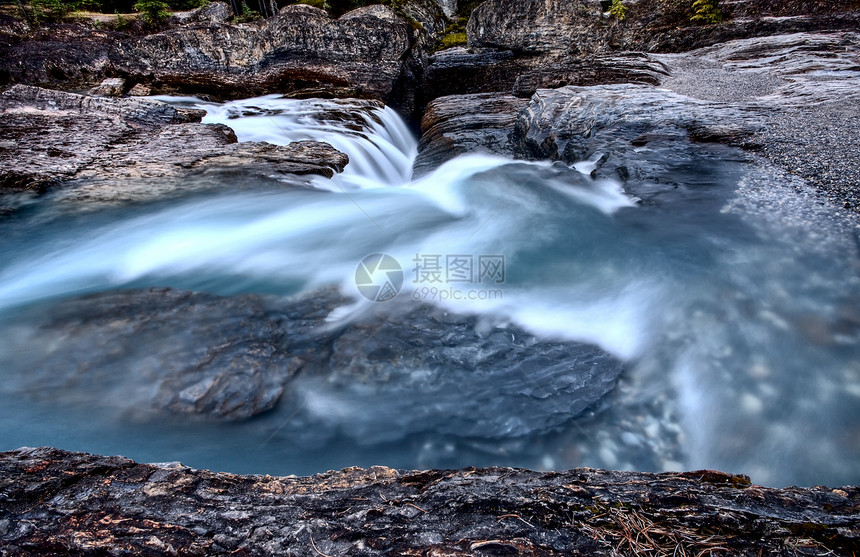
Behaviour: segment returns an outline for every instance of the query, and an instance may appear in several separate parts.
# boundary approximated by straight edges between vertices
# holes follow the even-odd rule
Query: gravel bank
[[[760,147],[760,154],[813,186],[831,203],[860,214],[860,62],[860,35],[853,33],[798,34],[732,42],[679,55],[664,55],[660,57],[670,69],[671,75],[660,85],[677,93],[704,100],[735,105],[756,115],[760,126],[752,142]]]

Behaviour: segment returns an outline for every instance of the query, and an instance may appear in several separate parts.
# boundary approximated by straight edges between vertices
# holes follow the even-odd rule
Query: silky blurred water
[[[314,188],[273,187],[265,180],[248,178],[242,191],[216,190],[162,203],[109,208],[84,216],[53,211],[51,200],[0,222],[0,320],[7,332],[0,341],[0,449],[46,444],[151,461],[181,460],[191,466],[238,472],[305,474],[343,466],[381,464],[405,468],[448,467],[495,464],[547,468],[586,466],[653,470],[711,468],[750,474],[755,482],[774,485],[860,482],[860,262],[857,226],[798,194],[790,178],[751,169],[729,149],[709,148],[677,167],[674,178],[684,183],[683,191],[644,196],[610,180],[589,178],[587,163],[578,168],[476,155],[457,158],[415,182],[410,176],[417,143],[393,110],[340,102],[268,97],[218,105],[193,99],[167,99],[207,109],[206,121],[230,124],[241,141],[287,142],[305,139],[328,141],[351,157],[346,171],[331,180],[313,179]],[[81,406],[72,391],[47,402],[28,397],[22,382],[46,339],[17,325],[46,301],[119,287],[168,286],[227,295],[252,292],[287,296],[334,284],[356,301],[331,316],[340,319],[368,305],[355,286],[356,264],[370,253],[390,253],[406,271],[401,299],[413,298],[522,327],[538,338],[592,342],[626,362],[624,378],[604,404],[557,431],[504,439],[467,439],[432,432],[369,443],[355,432],[392,410],[339,399],[322,382],[301,375],[292,381],[279,409],[244,423],[225,424],[185,420],[181,415],[133,420],[120,411],[123,401]],[[482,299],[452,299],[451,290],[485,291],[487,284],[427,285],[415,272],[416,256],[504,256],[505,280]]]

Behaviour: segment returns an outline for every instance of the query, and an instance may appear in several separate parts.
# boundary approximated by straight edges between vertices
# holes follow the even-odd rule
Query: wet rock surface
[[[0,134],[3,138],[0,154],[0,191],[33,190],[40,192],[63,185],[62,197],[67,200],[107,203],[150,200],[182,192],[186,185],[183,180],[193,175],[227,169],[240,169],[244,175],[292,177],[309,174],[328,176],[343,170],[348,161],[346,156],[327,144],[312,141],[298,142],[283,146],[252,142],[238,143],[234,133],[228,126],[200,124],[203,110],[178,109],[157,101],[134,98],[115,99],[86,96],[18,85],[0,95]]]
[[[463,153],[482,153],[512,156],[514,151],[510,138],[510,132],[516,120],[516,115],[528,104],[527,100],[508,95],[489,93],[488,94],[458,95],[439,98],[428,105],[422,120],[422,131],[418,157],[414,164],[414,173],[418,177]]]
[[[336,297],[329,294],[301,302],[298,316],[290,313],[270,314],[270,304],[265,298],[250,296],[225,297],[167,289],[128,290],[110,291],[67,300],[45,309],[44,318],[35,323],[23,319],[9,329],[3,352],[7,369],[20,367],[22,358],[29,359],[32,376],[20,378],[29,386],[24,388],[38,399],[121,407],[124,411],[143,414],[159,410],[232,419],[247,418],[275,407],[288,381],[304,363],[294,350],[309,333],[301,330],[319,326]],[[15,346],[31,346],[36,339],[52,339],[53,348],[22,354]],[[283,340],[289,334],[290,346]]]
[[[642,83],[657,84],[666,71],[659,61],[645,53],[625,52],[577,56],[566,54],[555,56],[522,56],[509,49],[471,47],[457,47],[441,51],[429,57],[425,68],[421,97],[426,102],[448,95],[503,92],[527,98],[540,88],[552,88],[567,85],[589,85],[615,83]]]
[[[515,437],[547,431],[579,415],[611,391],[622,369],[620,362],[595,347],[571,342],[540,342],[526,332],[425,306],[389,306],[343,323],[325,323],[326,315],[348,302],[334,290],[318,291],[289,300],[249,295],[226,297],[166,289],[103,292],[48,305],[37,316],[5,324],[4,368],[21,372],[8,386],[21,380],[20,390],[40,400],[118,406],[132,413],[171,411],[233,419],[244,418],[272,409],[284,393],[292,430],[301,431],[307,421],[316,439],[336,431],[368,443],[424,431],[470,437]],[[326,398],[337,410],[324,410],[304,397]],[[41,346],[46,349],[21,353],[15,346]],[[302,378],[295,388],[289,380],[300,370]],[[414,395],[420,392],[425,403],[416,407]]]
[[[860,548],[857,514],[860,492],[856,487],[774,489],[751,485],[746,477],[711,471],[657,474],[579,469],[563,472],[542,473],[508,468],[469,469],[460,471],[398,471],[387,468],[350,468],[309,477],[241,476],[190,469],[179,464],[139,464],[123,457],[106,457],[48,449],[24,448],[0,454],[0,539],[7,552],[17,554],[98,554],[117,551],[130,554],[243,555],[497,555],[501,554],[574,555],[660,554],[718,552],[736,555],[850,555]]]

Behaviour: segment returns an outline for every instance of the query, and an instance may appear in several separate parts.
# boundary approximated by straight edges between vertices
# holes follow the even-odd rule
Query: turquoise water
[[[613,180],[595,180],[575,168],[477,155],[457,158],[417,182],[409,178],[416,142],[392,111],[357,108],[364,130],[314,118],[327,101],[297,101],[267,97],[219,105],[185,99],[210,110],[207,119],[234,126],[241,141],[285,142],[312,137],[326,139],[351,156],[347,170],[332,181],[317,179],[314,188],[294,188],[275,180],[250,178],[172,200],[79,213],[49,197],[0,221],[0,319],[4,330],[0,344],[0,449],[39,445],[123,455],[146,461],[181,461],[195,467],[247,473],[304,474],[351,465],[381,464],[404,468],[453,467],[494,464],[556,469],[583,466],[654,470],[712,468],[750,474],[754,481],[770,485],[860,482],[860,271],[857,228],[796,191],[790,177],[750,169],[734,150],[704,147],[668,167],[680,189],[646,184],[631,192]],[[141,415],[132,407],[140,402],[117,391],[29,384],[30,363],[65,339],[27,324],[53,300],[121,287],[167,286],[221,294],[258,293],[286,296],[334,285],[355,301],[333,311],[333,322],[369,307],[354,284],[357,262],[370,253],[390,253],[405,271],[400,300],[420,299],[460,313],[523,328],[539,338],[594,343],[626,362],[623,380],[605,402],[553,431],[489,439],[464,438],[445,432],[446,415],[432,415],[424,431],[395,433],[405,405],[431,404],[420,391],[388,403],[336,390],[324,381],[300,375],[291,381],[278,409],[245,422],[224,424],[174,415]],[[505,281],[498,284],[427,284],[415,272],[417,256],[504,256]],[[159,346],[143,347],[157,360]],[[454,300],[452,287],[468,295]]]

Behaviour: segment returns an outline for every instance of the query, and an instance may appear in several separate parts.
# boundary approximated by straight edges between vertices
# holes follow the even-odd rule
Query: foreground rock
[[[137,98],[117,99],[85,96],[20,85],[0,94],[0,138],[0,191],[31,190],[42,192],[61,185],[74,186],[65,195],[72,199],[107,202],[154,199],[184,191],[189,176],[238,167],[246,175],[293,177],[310,174],[330,176],[346,167],[348,157],[327,144],[309,141],[282,146],[254,142],[238,143],[234,132],[225,125],[199,124],[204,111],[174,108],[161,102]]]
[[[595,347],[576,343],[539,341],[522,330],[480,322],[477,318],[449,313],[427,306],[407,303],[352,315],[345,321],[327,322],[327,315],[350,302],[334,290],[322,290],[291,299],[248,295],[224,297],[166,289],[108,291],[52,304],[4,326],[2,367],[11,374],[4,388],[52,404],[78,404],[117,408],[122,412],[144,415],[166,411],[233,419],[245,418],[273,409],[283,397],[293,443],[309,434],[316,443],[338,432],[368,444],[423,432],[481,438],[511,438],[546,432],[566,423],[599,402],[613,388],[622,368],[620,362]],[[337,406],[336,412],[308,402],[310,396]],[[15,346],[33,347],[23,354]]]
[[[284,554],[307,555],[616,555],[620,554],[851,555],[860,550],[858,515],[860,492],[857,487],[772,489],[751,485],[746,477],[711,471],[658,474],[577,469],[566,472],[541,473],[505,468],[410,472],[378,467],[367,469],[351,468],[310,477],[241,476],[190,469],[177,464],[147,465],[119,457],[104,457],[45,448],[0,453],[0,540],[6,551],[16,554],[104,554],[261,555]]]

